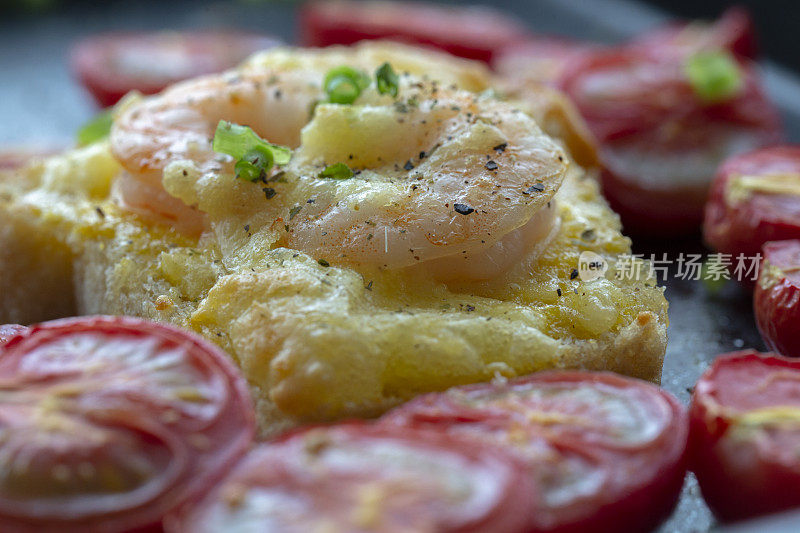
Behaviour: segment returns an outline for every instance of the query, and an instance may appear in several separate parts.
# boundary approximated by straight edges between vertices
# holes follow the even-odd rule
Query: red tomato
[[[12,324],[6,325],[0,325],[0,347],[2,347],[8,340],[14,336],[27,330],[24,326]]]
[[[219,72],[235,66],[254,52],[281,44],[274,38],[238,32],[194,32],[120,33],[103,34],[90,37],[76,44],[71,51],[71,69],[101,106],[106,107],[114,104],[129,91],[136,90],[145,94],[155,94],[169,85],[181,80],[205,74]]]
[[[100,532],[137,530],[157,525],[168,510],[207,489],[243,455],[252,442],[255,429],[254,414],[246,384],[224,352],[196,336],[172,327],[126,317],[83,317],[40,324],[13,338],[0,351],[0,380],[4,391],[0,402],[2,475],[0,479],[0,530],[19,532]]]
[[[764,260],[761,264],[758,284],[757,282],[754,295],[754,309],[758,328],[765,343],[770,349],[787,356],[800,357],[800,293],[800,240],[790,240],[766,243],[763,249]]]
[[[458,56],[485,61],[489,61],[497,50],[524,38],[527,32],[519,23],[494,10],[482,7],[451,7],[431,4],[398,2],[344,0],[340,1],[317,1],[306,4],[300,12],[300,28],[301,42],[307,46],[326,46],[336,44],[351,44],[362,40],[387,38],[415,44],[434,46]]]
[[[387,414],[382,420],[383,425],[435,430],[470,443],[490,443],[508,451],[522,460],[541,497],[533,515],[532,532],[640,531],[652,529],[671,513],[683,484],[688,423],[684,409],[673,397],[652,384],[607,373],[571,372],[544,372],[514,381],[462,387],[420,397]]]
[[[780,139],[780,125],[777,113],[762,91],[752,65],[743,61],[738,63],[743,78],[741,88],[735,96],[718,103],[706,103],[696,95],[684,71],[686,56],[665,54],[656,56],[643,47],[630,46],[612,50],[596,51],[573,62],[561,77],[559,85],[573,100],[600,143],[601,160],[605,168],[603,179],[604,192],[611,205],[619,211],[628,232],[651,235],[671,235],[693,231],[700,227],[708,186],[719,163],[730,156],[775,142]]]
[[[713,183],[705,211],[704,236],[708,244],[719,252],[752,256],[760,252],[763,244],[769,241],[800,239],[800,146],[779,146],[756,151],[730,159],[719,169]]]
[[[724,520],[738,519],[789,508],[800,505],[800,457],[797,452],[800,445],[800,361],[748,350],[719,356],[696,384],[690,409],[691,423],[691,462],[706,502],[718,517]]]
[[[256,447],[215,490],[193,507],[170,517],[165,523],[168,532],[221,532],[248,526],[251,530],[289,532],[330,531],[413,531],[505,533],[523,531],[534,500],[530,485],[514,459],[491,447],[466,445],[438,434],[398,428],[348,424],[295,433],[281,441]]]

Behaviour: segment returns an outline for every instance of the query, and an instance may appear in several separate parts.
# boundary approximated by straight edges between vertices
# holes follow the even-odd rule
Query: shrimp
[[[539,129],[534,119],[512,105],[425,79],[402,76],[399,96],[380,95],[374,87],[365,90],[353,105],[318,104],[311,117],[309,110],[324,97],[321,87],[325,72],[334,65],[322,61],[288,62],[285,57],[274,64],[265,61],[231,72],[185,82],[126,110],[112,127],[112,151],[125,169],[128,186],[118,188],[129,206],[136,204],[136,192],[145,195],[139,205],[146,208],[146,198],[164,192],[161,182],[165,168],[173,161],[190,161],[200,179],[219,179],[233,175],[233,162],[210,149],[214,128],[220,119],[247,125],[267,141],[295,148],[292,159],[281,171],[281,182],[275,184],[275,226],[285,227],[285,236],[277,243],[335,264],[393,269],[426,267],[438,279],[478,280],[492,278],[545,245],[558,223],[553,197],[562,183],[568,162],[563,150]],[[321,170],[334,163],[344,163],[354,170],[354,177],[342,180],[321,177]],[[162,216],[185,219],[190,215],[161,200]],[[326,52],[298,52],[299,56]],[[254,184],[254,194],[262,194],[258,185]],[[205,227],[192,222],[185,227]]]

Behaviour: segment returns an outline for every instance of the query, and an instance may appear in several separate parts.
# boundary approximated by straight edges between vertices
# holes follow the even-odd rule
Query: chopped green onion
[[[389,62],[384,62],[375,72],[377,89],[380,94],[390,94],[391,96],[396,97],[398,93],[398,86],[399,82],[398,77]]]
[[[740,67],[733,55],[726,51],[716,51],[714,52],[699,52],[689,57],[684,66],[684,71],[696,95],[705,102],[714,103],[725,101],[736,95],[742,87],[743,77]]]
[[[321,172],[319,174],[319,178],[335,179],[339,180],[348,179],[354,175],[351,169],[346,165],[342,163],[336,163],[336,164],[328,166]]]
[[[235,167],[236,177],[249,181],[256,181],[264,176],[274,165],[285,165],[290,161],[292,153],[290,149],[286,147],[269,143],[258,136],[251,128],[220,120],[216,130],[212,145],[214,151],[232,156],[237,160]]]
[[[340,66],[330,70],[326,75],[323,83],[323,87],[328,97],[329,102],[340,104],[351,104],[356,100],[363,90],[369,86],[370,80],[366,73],[348,66]]]
[[[79,146],[85,146],[104,139],[109,135],[113,121],[112,110],[110,108],[97,115],[78,130],[77,135],[77,141]]]

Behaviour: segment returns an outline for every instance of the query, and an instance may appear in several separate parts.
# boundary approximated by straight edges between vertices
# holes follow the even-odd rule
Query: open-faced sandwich
[[[646,263],[630,259],[630,240],[621,234],[618,218],[601,198],[593,173],[592,143],[572,106],[553,89],[505,95],[482,65],[437,53],[381,42],[323,49],[277,49],[257,55],[236,70],[179,83],[153,97],[127,97],[116,107],[109,138],[0,174],[0,322],[28,323],[58,316],[98,313],[140,316],[193,329],[224,348],[242,369],[255,393],[261,434],[271,434],[301,422],[376,415],[420,393],[546,369],[577,368],[609,370],[658,382],[666,343],[667,304]],[[578,267],[583,253],[592,275]]]

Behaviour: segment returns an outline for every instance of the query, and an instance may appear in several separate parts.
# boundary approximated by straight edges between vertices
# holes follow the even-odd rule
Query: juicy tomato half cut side
[[[14,336],[27,330],[28,329],[24,326],[13,324],[7,324],[5,325],[0,325],[0,348],[4,345]]]
[[[760,267],[759,277],[754,294],[754,309],[757,325],[761,336],[768,348],[786,356],[800,357],[800,282],[800,239],[766,243],[762,249],[763,257]]]
[[[391,39],[413,44],[433,46],[457,56],[489,62],[496,51],[527,36],[527,32],[520,24],[495,10],[483,7],[438,6],[433,4],[401,2],[337,0],[333,1],[317,1],[306,4],[300,11],[300,32],[302,44],[306,46],[327,46],[335,44],[350,44],[367,39]]]
[[[136,90],[144,94],[155,94],[171,84],[189,78],[222,71],[234,67],[254,52],[276,46],[281,43],[276,38],[239,32],[198,32],[114,33],[95,35],[77,43],[71,51],[71,66],[75,75],[94,97],[101,107],[112,106],[129,91]]]
[[[772,147],[747,153],[728,160],[720,167],[713,182],[705,211],[704,228],[704,238],[711,247],[720,252],[753,256],[759,253],[765,242],[800,238],[800,146],[787,146]]]
[[[800,460],[797,451],[800,446],[800,361],[768,353],[764,354],[749,350],[719,356],[699,380],[695,388],[690,409],[691,425],[691,466],[696,475],[705,500],[717,516],[724,520],[740,519],[800,505]]]
[[[172,327],[126,317],[85,317],[35,324],[0,348],[0,424],[3,434],[0,450],[2,476],[0,480],[0,530],[19,532],[84,532],[133,531],[157,526],[170,509],[208,488],[244,454],[254,438],[254,415],[246,383],[223,352],[196,336]]]
[[[437,431],[464,442],[490,444],[511,453],[522,461],[540,496],[529,529],[536,532],[642,531],[651,529],[668,516],[676,502],[683,483],[688,425],[685,411],[676,399],[652,384],[607,373],[554,371],[538,373],[530,377],[506,382],[462,387],[420,397],[388,413],[379,423],[389,426]]]
[[[293,433],[280,441],[258,445],[204,500],[173,515],[166,522],[166,531],[196,533],[226,531],[248,526],[255,530],[305,533],[311,531],[413,531],[505,533],[524,531],[535,497],[516,460],[491,447],[463,445],[438,433],[352,423]]]
[[[627,231],[648,236],[662,236],[691,233],[701,226],[705,199],[714,173],[721,162],[729,157],[777,142],[781,139],[781,127],[777,111],[765,96],[753,64],[741,57],[727,56],[737,81],[732,93],[711,101],[699,94],[687,72],[687,65],[696,52],[722,53],[720,48],[680,47],[664,40],[655,42],[636,43],[583,55],[568,64],[557,85],[570,96],[600,143],[601,158],[605,171],[602,177],[604,192],[612,207],[620,213]]]

